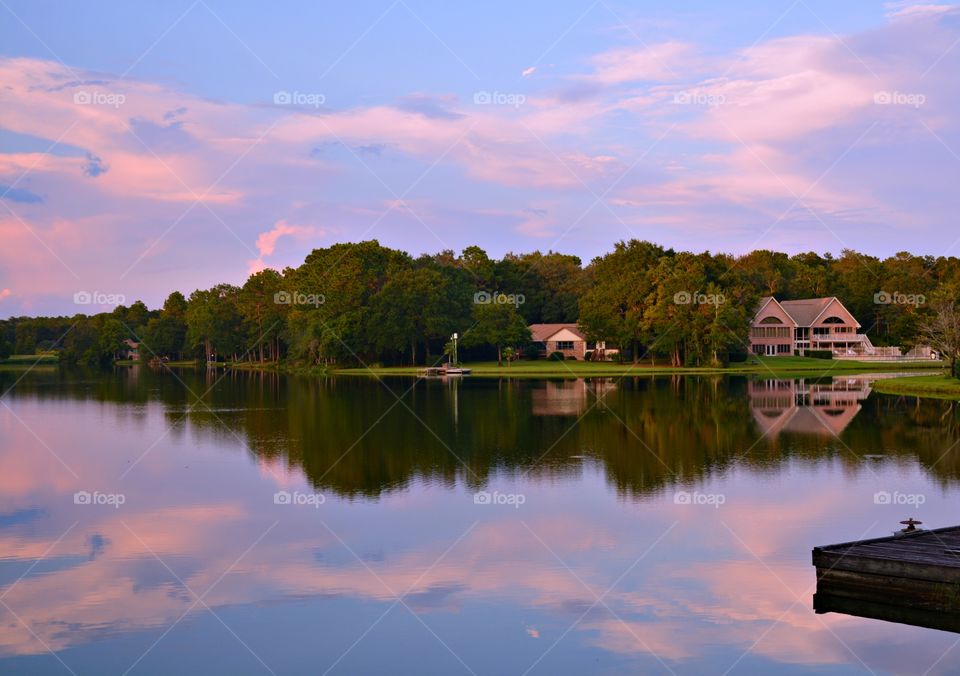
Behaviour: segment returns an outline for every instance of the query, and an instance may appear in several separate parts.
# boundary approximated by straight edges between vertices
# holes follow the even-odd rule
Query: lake
[[[960,523],[960,419],[955,404],[871,393],[871,377],[851,376],[782,380],[745,377],[674,377],[573,380],[305,378],[255,372],[180,370],[170,375],[135,366],[104,373],[39,368],[0,371],[0,543],[0,673],[7,674],[459,674],[811,674],[956,674],[960,669],[959,636],[946,632],[812,610],[814,546],[890,534],[912,515],[931,528]]]

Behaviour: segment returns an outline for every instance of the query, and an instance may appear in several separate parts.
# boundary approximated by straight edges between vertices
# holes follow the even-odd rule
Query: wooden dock
[[[817,571],[817,590],[814,596],[814,609],[817,613],[836,612],[951,631],[960,632],[960,525],[940,529],[903,532],[887,537],[838,544],[813,548],[812,559]]]
[[[461,376],[470,375],[473,371],[468,368],[442,366],[440,367],[428,367],[420,370],[418,374],[422,377],[436,377]]]

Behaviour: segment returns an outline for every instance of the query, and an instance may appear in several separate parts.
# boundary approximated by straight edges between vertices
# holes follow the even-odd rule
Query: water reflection
[[[544,380],[533,385],[531,394],[532,404],[532,414],[536,416],[581,416],[593,406],[602,405],[605,399],[616,387],[616,380],[611,378]]]
[[[785,432],[804,434],[839,436],[847,427],[862,408],[861,403],[869,397],[871,391],[870,387],[873,377],[867,376],[832,377],[826,383],[821,379],[759,379],[750,381],[748,388],[751,412],[758,426],[765,435],[775,435]]]
[[[78,673],[197,671],[263,672],[261,660],[277,673],[418,671],[425,673],[482,672],[574,673],[672,670],[676,673],[754,672],[831,668],[859,672],[861,658],[878,672],[913,673],[922,654],[935,674],[956,671],[959,662],[950,654],[933,666],[950,643],[934,632],[838,616],[815,616],[809,606],[814,581],[808,558],[812,545],[885,533],[903,516],[896,507],[873,504],[877,489],[915,490],[928,496],[921,515],[929,523],[955,518],[957,415],[950,403],[881,397],[849,379],[774,383],[738,378],[435,382],[297,379],[265,374],[228,374],[222,381],[185,371],[182,384],[168,376],[122,371],[109,378],[93,374],[42,374],[17,384],[0,409],[0,668],[5,674],[64,671],[47,647]],[[276,491],[321,492],[327,500],[317,508],[273,503]],[[526,496],[522,509],[474,502],[478,488]],[[805,407],[817,410],[808,420],[844,421],[835,428],[760,424],[785,414],[795,421]],[[77,490],[125,494],[122,507],[73,504]],[[680,489],[726,496],[720,509],[675,501]]]

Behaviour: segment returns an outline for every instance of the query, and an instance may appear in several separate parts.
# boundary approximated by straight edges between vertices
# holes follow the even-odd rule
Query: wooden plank
[[[911,560],[907,561],[893,557],[887,558],[860,556],[815,550],[813,554],[813,564],[819,569],[832,569],[853,571],[902,578],[911,578],[939,582],[960,583],[960,567],[936,565]]]
[[[817,592],[840,597],[915,607],[944,612],[960,612],[960,584],[946,583],[836,570],[818,571]]]
[[[938,529],[923,530],[919,530],[914,533],[906,533],[856,541],[847,542],[817,547],[813,550],[832,551],[842,549],[846,549],[858,545],[877,543],[901,542],[906,542],[914,538],[922,536],[928,536],[935,534],[942,539],[946,537],[956,537],[960,542],[960,526],[951,526]]]

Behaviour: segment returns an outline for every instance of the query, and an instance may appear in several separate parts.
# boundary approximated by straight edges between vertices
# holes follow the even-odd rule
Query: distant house
[[[603,341],[590,341],[575,323],[555,323],[551,324],[533,324],[528,327],[531,333],[533,342],[548,356],[556,352],[562,353],[565,359],[573,358],[582,360],[586,358],[587,351],[591,353],[591,359],[601,360],[617,353],[617,349],[607,349]]]
[[[836,297],[786,301],[778,301],[772,297],[764,297],[761,301],[751,326],[750,337],[751,350],[754,354],[767,356],[803,354],[808,350],[828,350],[839,356],[873,354],[874,349],[867,336],[858,332],[861,325]]]
[[[131,339],[125,339],[124,343],[126,347],[126,359],[133,360],[139,360],[139,343]]]

